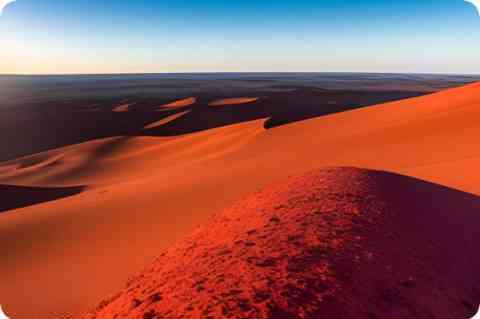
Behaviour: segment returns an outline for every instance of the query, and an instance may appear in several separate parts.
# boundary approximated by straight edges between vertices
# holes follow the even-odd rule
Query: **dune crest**
[[[0,197],[3,199],[0,203],[0,214],[5,211],[33,205],[45,202],[52,201],[78,194],[83,191],[84,187],[78,186],[80,187],[52,188],[26,187],[6,185],[0,185]]]
[[[147,125],[142,129],[146,130],[155,129],[160,127],[163,125],[173,121],[177,119],[190,112],[189,110],[181,112],[170,116],[168,116],[158,121],[151,123]]]
[[[112,109],[113,112],[119,113],[128,112],[130,108],[133,104],[134,103],[127,103],[129,104],[124,104],[117,106]]]
[[[258,101],[260,99],[257,97],[240,97],[236,98],[229,98],[217,100],[213,101],[208,104],[211,106],[223,106],[236,105],[247,104]]]
[[[195,97],[190,97],[188,98],[182,99],[166,104],[162,106],[162,109],[172,109],[185,107],[190,106],[196,103],[197,102],[197,98]]]
[[[209,130],[187,135],[175,137],[156,137],[142,136],[132,137],[124,136],[95,140],[9,161],[0,165],[0,180],[7,184],[45,186],[50,187],[83,185],[112,184],[164,174],[164,170],[171,169],[172,171],[193,165],[197,167],[202,163],[237,152],[253,141],[265,131],[262,120],[258,120]],[[153,129],[181,117],[190,111],[185,111],[149,125],[144,129]]]

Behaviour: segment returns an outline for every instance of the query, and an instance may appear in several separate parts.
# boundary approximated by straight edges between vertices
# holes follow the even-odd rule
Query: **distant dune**
[[[113,108],[113,112],[121,113],[124,112],[128,112],[130,107],[133,104],[123,104],[118,106],[117,106]]]
[[[79,193],[83,190],[83,187],[50,188],[25,187],[19,186],[0,185],[0,197],[3,199],[0,203],[0,214],[4,211],[12,210],[16,208],[28,206],[50,201],[53,201],[61,198],[75,195]]]
[[[101,302],[95,311],[81,319],[129,318],[133,319],[154,318],[257,318],[262,319],[313,318],[466,318],[474,314],[480,292],[474,289],[472,278],[476,278],[480,260],[476,249],[480,203],[479,197],[418,180],[389,173],[348,168],[320,170],[275,186],[256,194],[215,216],[213,220],[163,253],[154,263],[129,281],[124,289]]]
[[[188,110],[186,111],[185,111],[168,116],[160,120],[149,124],[144,127],[144,130],[149,130],[158,128],[179,118],[188,113],[189,113],[189,110]]]
[[[208,104],[211,106],[222,106],[235,105],[246,104],[254,102],[258,100],[260,98],[254,97],[242,97],[240,98],[232,98],[217,100],[210,103]]]
[[[74,96],[66,101],[38,102],[31,105],[1,109],[0,126],[1,131],[0,144],[6,146],[0,149],[0,162],[61,147],[108,137],[149,135],[150,136],[178,136],[260,119],[269,118],[265,125],[269,128],[297,121],[389,101],[425,94],[425,92],[398,91],[360,91],[321,90],[310,88],[268,93],[268,97],[248,104],[248,108],[237,105],[230,107],[212,107],[208,105],[211,101],[225,99],[226,93],[213,91],[195,99],[195,103],[189,105],[193,100],[182,100],[172,103],[172,98],[138,97],[127,99],[116,98],[110,99],[83,99]],[[187,110],[191,111],[184,116],[144,132],[144,127],[152,123],[160,122],[176,114]],[[332,100],[336,102],[333,106],[327,103]],[[160,106],[165,104],[171,107]]]
[[[0,184],[36,187],[73,187],[84,185],[83,191],[77,195],[5,212],[0,214],[0,250],[8,255],[0,262],[0,300],[14,319],[47,318],[58,315],[83,313],[111,292],[120,290],[127,278],[208,219],[212,212],[219,211],[258,189],[284,181],[290,175],[300,175],[327,166],[350,166],[391,172],[417,178],[472,194],[436,190],[442,187],[402,177],[388,177],[394,190],[402,189],[399,199],[383,198],[381,192],[373,193],[374,199],[400,205],[407,199],[415,199],[425,216],[436,216],[434,210],[441,216],[431,234],[437,236],[437,230],[447,231],[442,219],[449,217],[442,207],[450,207],[452,215],[467,216],[456,221],[447,219],[454,228],[463,229],[465,220],[474,223],[467,208],[454,211],[440,194],[453,198],[462,197],[473,203],[476,195],[480,195],[480,152],[477,147],[480,130],[477,119],[480,115],[480,83],[419,97],[306,120],[266,129],[267,116],[232,117],[230,112],[248,111],[262,103],[273,103],[268,100],[227,108],[199,107],[171,122],[159,123],[148,112],[132,118],[141,133],[107,136],[19,158],[0,164]],[[225,116],[225,122],[201,123],[206,129],[198,130],[187,127],[189,116],[195,117],[203,111],[209,116]],[[473,300],[451,300],[438,307],[454,314],[469,314]],[[404,261],[407,269],[412,269],[412,274],[398,274],[408,288],[411,275],[427,297],[431,295],[425,278],[421,279],[409,261]],[[150,126],[155,130],[174,123],[175,135],[144,134],[144,129]],[[453,247],[469,247],[469,238],[451,238]],[[419,187],[428,200],[422,201],[405,189]],[[128,126],[130,112],[115,114],[109,109],[108,114],[117,116]],[[442,241],[437,246],[448,250],[447,258],[457,257],[456,253]],[[448,269],[438,269],[433,274],[445,274],[445,285],[450,284]],[[383,174],[353,171],[349,174],[371,177]],[[396,286],[385,292],[385,300],[394,299]],[[382,318],[387,308],[379,306],[364,311],[378,310],[378,318]],[[411,226],[427,225],[418,215]],[[385,228],[405,235],[408,228]],[[148,309],[143,299],[137,314]],[[460,236],[470,236],[468,227],[466,232],[454,231]],[[465,277],[470,274],[465,265],[460,265]],[[401,290],[401,296],[410,301],[412,297]],[[410,213],[417,207],[400,206]],[[457,293],[449,290],[439,295],[443,296]],[[349,200],[340,198],[331,203],[341,203]],[[419,245],[424,246],[424,237],[418,237]],[[110,309],[117,312],[119,305],[114,303]],[[417,306],[434,307],[428,302],[422,303]],[[388,251],[382,258],[395,258]],[[376,251],[382,249],[361,242]],[[363,283],[369,278],[355,277]],[[414,227],[413,232],[421,236],[420,231]],[[460,290],[461,296],[471,296]],[[462,302],[468,306],[456,308]],[[354,309],[360,309],[358,305],[349,305]],[[372,183],[381,183],[374,177]]]
[[[181,99],[164,105],[161,107],[169,109],[176,108],[180,108],[188,106],[190,106],[196,103],[197,99],[196,97],[191,97],[189,98]]]

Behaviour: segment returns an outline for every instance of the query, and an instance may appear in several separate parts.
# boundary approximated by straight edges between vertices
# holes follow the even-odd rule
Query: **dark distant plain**
[[[230,94],[242,94],[253,91],[263,93],[291,90],[299,87],[333,89],[362,90],[387,90],[431,92],[480,80],[480,75],[423,74],[377,73],[164,73],[160,74],[109,74],[87,75],[0,75],[0,86],[2,93],[0,97],[0,107],[32,104],[48,101],[71,101],[72,99],[91,98],[101,99],[135,97],[152,97],[173,98],[190,94],[204,94],[212,91]]]

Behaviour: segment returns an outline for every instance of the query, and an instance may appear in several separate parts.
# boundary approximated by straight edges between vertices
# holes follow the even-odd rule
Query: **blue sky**
[[[480,18],[472,5],[460,0],[412,0],[394,1],[390,0],[354,1],[292,0],[262,1],[256,0],[186,0],[166,1],[160,0],[112,1],[18,0],[6,8],[0,19],[0,35],[2,42],[0,53],[0,73],[14,74],[167,72],[268,71],[337,71],[465,73],[480,73]]]

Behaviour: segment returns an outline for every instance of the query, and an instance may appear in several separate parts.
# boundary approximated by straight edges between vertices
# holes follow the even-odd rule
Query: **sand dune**
[[[257,97],[240,97],[238,98],[231,98],[216,100],[209,103],[210,106],[220,106],[237,105],[246,104],[258,101],[260,99]]]
[[[134,105],[131,103],[127,103],[129,104],[124,104],[117,106],[112,109],[113,112],[121,113],[124,112],[128,112],[131,105]]]
[[[421,92],[407,92],[316,90],[312,88],[286,92],[271,92],[267,94],[268,98],[244,106],[240,105],[232,107],[209,107],[208,102],[219,98],[219,91],[202,95],[194,105],[180,108],[163,108],[158,106],[171,102],[163,98],[153,97],[135,98],[134,102],[114,98],[95,100],[74,99],[64,102],[39,103],[38,105],[7,109],[2,109],[0,120],[0,145],[9,146],[0,148],[0,162],[65,146],[107,137],[148,135],[153,136],[178,136],[260,119],[269,118],[267,127],[271,128],[276,126],[368,105],[373,105],[385,101],[396,100],[421,94]],[[144,132],[143,128],[151,123],[163,120],[187,109],[191,112],[179,118]],[[128,103],[136,103],[126,112],[111,112],[115,107]],[[98,105],[99,112],[86,112],[85,106]],[[332,99],[338,102],[334,107],[325,103]]]
[[[133,136],[107,138],[69,146],[0,164],[0,184],[45,187],[64,187],[85,185],[86,189],[78,195],[0,214],[0,250],[11,253],[0,265],[0,299],[14,318],[31,318],[82,312],[109,293],[119,289],[128,276],[147,264],[164,249],[206,220],[211,213],[258,189],[283,180],[290,175],[297,175],[326,166],[352,166],[390,171],[419,178],[475,194],[480,194],[480,176],[476,168],[480,163],[480,152],[476,146],[480,128],[476,122],[480,111],[480,83],[445,91],[430,95],[312,119],[266,130],[264,126],[265,118],[173,137]],[[93,281],[87,278],[103,278]]]
[[[480,292],[472,289],[480,261],[476,248],[479,221],[480,197],[464,193],[426,182],[389,173],[348,168],[320,170],[275,186],[252,196],[219,214],[209,223],[167,250],[151,266],[129,281],[124,290],[104,300],[86,319],[129,318],[133,319],[154,318],[257,318],[261,319],[302,318],[465,318],[474,314]]]
[[[204,131],[194,134],[175,137],[119,137],[103,139],[62,148],[7,162],[0,166],[0,181],[10,184],[58,187],[64,186],[83,185],[92,186],[110,184],[135,180],[142,182],[145,177],[151,178],[158,174],[164,175],[166,169],[178,173],[192,166],[196,169],[205,162],[217,158],[222,159],[226,155],[236,151],[251,142],[253,138],[265,131],[262,125],[262,121],[255,121],[229,126],[224,128]],[[28,162],[35,163],[35,165],[24,165]]]
[[[144,127],[143,129],[146,130],[158,128],[181,117],[186,114],[190,112],[189,110],[181,112],[168,116],[160,120],[149,124]]]
[[[190,106],[196,103],[197,99],[196,97],[191,97],[189,98],[182,99],[163,105],[162,108],[173,109],[177,108],[181,108],[185,107]]]

